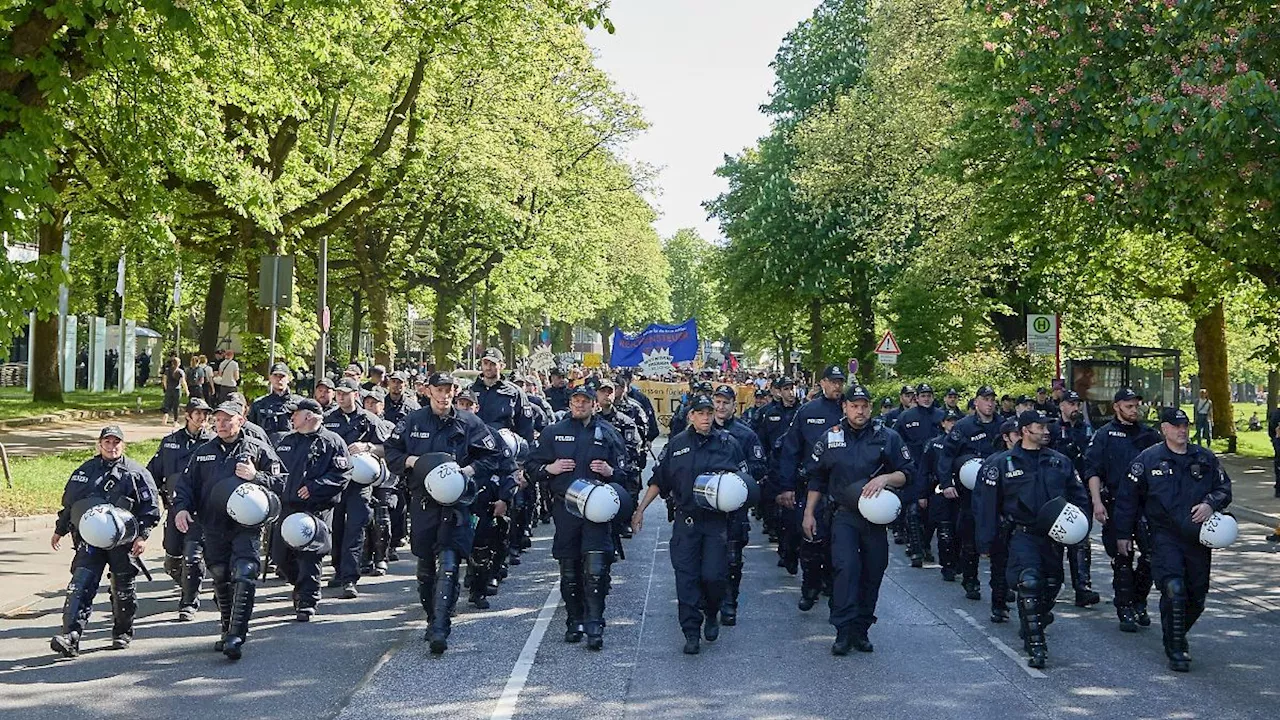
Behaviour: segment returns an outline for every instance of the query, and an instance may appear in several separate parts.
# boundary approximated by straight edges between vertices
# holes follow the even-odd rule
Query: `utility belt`
[[[709,510],[697,509],[691,512],[677,508],[674,512],[674,523],[690,526],[716,520],[727,522],[729,514]]]

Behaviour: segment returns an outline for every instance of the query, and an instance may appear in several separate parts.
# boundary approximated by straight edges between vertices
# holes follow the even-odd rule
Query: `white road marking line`
[[[962,609],[954,608],[954,612],[990,641],[994,646],[1011,659],[1030,676],[1034,678],[1046,679],[1048,677],[1043,671],[1027,666],[1027,660],[1001,640],[989,634],[976,619]]]
[[[497,705],[491,716],[491,720],[509,720],[513,717],[519,696],[528,678],[538,650],[560,601],[558,583],[554,583],[540,611],[534,626],[515,664]]]

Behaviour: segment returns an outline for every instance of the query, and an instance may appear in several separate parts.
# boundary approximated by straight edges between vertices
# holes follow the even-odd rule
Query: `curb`
[[[1229,513],[1237,517],[1239,520],[1263,526],[1273,530],[1280,527],[1280,516],[1269,513],[1259,511],[1249,508],[1232,504],[1228,509]]]
[[[43,514],[28,516],[6,517],[0,518],[0,535],[30,532],[55,527],[57,514]]]

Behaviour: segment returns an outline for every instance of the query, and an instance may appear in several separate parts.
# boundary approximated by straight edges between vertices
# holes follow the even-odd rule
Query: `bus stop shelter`
[[[1092,417],[1110,417],[1114,394],[1120,387],[1132,387],[1150,407],[1177,406],[1180,400],[1181,351],[1174,349],[1124,345],[1067,347],[1066,379],[1068,388],[1080,394]]]

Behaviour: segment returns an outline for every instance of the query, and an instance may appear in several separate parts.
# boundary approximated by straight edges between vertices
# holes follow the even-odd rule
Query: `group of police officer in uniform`
[[[237,394],[213,408],[198,398],[186,404],[184,426],[165,437],[146,468],[126,457],[123,433],[112,425],[101,431],[97,455],[75,471],[68,482],[51,545],[72,534],[76,551],[61,630],[50,642],[55,653],[75,656],[104,570],[111,569],[112,648],[125,649],[132,640],[140,557],[165,508],[165,569],[179,587],[178,621],[194,620],[203,579],[210,576],[222,626],[215,648],[233,660],[242,656],[259,579],[271,568],[291,586],[296,621],[307,622],[318,611],[323,557],[329,554],[341,598],[355,598],[360,577],[385,574],[405,539],[416,559],[417,595],[428,619],[424,638],[433,654],[446,652],[457,603],[465,588],[470,605],[484,609],[540,524],[554,522],[552,549],[566,611],[565,642],[603,648],[606,605],[614,564],[625,557],[624,540],[642,528],[647,507],[660,496],[667,501],[680,628],[690,655],[738,622],[744,553],[754,513],[787,574],[801,574],[799,610],[809,611],[827,594],[836,655],[875,650],[869,636],[893,538],[916,569],[932,561],[933,536],[943,581],[960,579],[966,598],[979,600],[979,556],[990,558],[991,622],[1006,622],[1013,600],[1030,665],[1044,668],[1048,652],[1045,631],[1064,579],[1066,553],[1077,606],[1096,604],[1089,566],[1091,520],[1102,524],[1103,545],[1112,562],[1114,605],[1122,632],[1148,626],[1147,594],[1157,587],[1164,646],[1171,670],[1190,669],[1187,632],[1205,608],[1212,550],[1234,540],[1230,480],[1210,450],[1187,444],[1187,416],[1175,408],[1162,409],[1158,432],[1139,421],[1137,394],[1125,387],[1114,394],[1114,420],[1091,432],[1075,393],[997,408],[995,389],[980,386],[965,413],[953,388],[938,407],[931,386],[903,387],[899,407],[873,417],[873,397],[835,365],[822,370],[812,398],[797,397],[795,381],[784,376],[756,389],[753,404],[739,417],[736,388],[696,379],[670,420],[671,431],[646,488],[641,479],[659,432],[657,412],[626,371],[569,386],[563,370],[552,370],[544,398],[533,379],[503,378],[503,353],[489,348],[480,359],[480,376],[465,390],[448,371],[408,376],[352,367],[337,381],[323,377],[309,399],[291,393],[288,366],[271,367],[268,393],[249,405]]]

